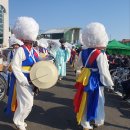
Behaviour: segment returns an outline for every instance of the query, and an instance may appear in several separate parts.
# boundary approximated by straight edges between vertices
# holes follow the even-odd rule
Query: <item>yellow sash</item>
[[[83,116],[84,111],[86,103],[87,103],[87,94],[88,93],[84,92],[82,98],[80,106],[79,111],[77,114],[77,116],[76,116],[78,124],[80,124],[81,120]]]
[[[88,83],[89,77],[91,73],[90,69],[87,68],[83,68],[81,72],[76,81],[77,82],[79,82],[83,84],[83,86],[86,86]]]
[[[80,75],[78,77],[76,81],[77,82],[79,82],[83,84],[83,86],[86,86],[88,83],[91,72],[90,69],[86,68],[83,68]],[[79,109],[79,111],[76,116],[78,124],[80,124],[80,123],[82,119],[86,104],[87,104],[87,93],[85,92],[83,92],[81,103]]]
[[[22,66],[22,70],[29,71],[31,70],[31,67],[29,66]]]
[[[17,101],[16,98],[17,100],[16,95],[17,97],[16,90],[16,85],[15,83],[13,94],[12,100],[11,109],[13,112],[16,110],[17,105]]]

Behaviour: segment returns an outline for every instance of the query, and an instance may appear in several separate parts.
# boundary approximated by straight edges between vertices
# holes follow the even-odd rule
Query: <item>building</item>
[[[9,46],[9,41],[8,43],[9,35],[9,15],[8,4],[8,0],[0,0],[0,48],[8,48]]]
[[[121,42],[125,44],[130,45],[130,39],[123,39]]]
[[[72,28],[68,28],[58,29],[52,29],[45,32],[39,35],[39,38],[56,39],[58,39],[65,38],[67,42],[72,43],[78,43],[79,39],[80,28],[76,27]]]

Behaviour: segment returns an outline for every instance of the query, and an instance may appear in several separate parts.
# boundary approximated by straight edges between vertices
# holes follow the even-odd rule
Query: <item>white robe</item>
[[[12,66],[13,72],[16,78],[16,84],[17,100],[17,105],[18,103],[17,107],[16,111],[15,111],[13,120],[16,125],[22,127],[20,128],[25,128],[24,125],[24,121],[29,114],[32,108],[33,104],[33,95],[35,94],[33,94],[31,86],[26,86],[29,84],[27,79],[24,75],[22,71],[22,61],[24,61],[26,59],[24,51],[22,47],[19,47],[14,56],[13,63],[12,61]]]

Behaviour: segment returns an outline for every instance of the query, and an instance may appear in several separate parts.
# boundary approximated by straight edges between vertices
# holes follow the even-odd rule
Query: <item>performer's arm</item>
[[[68,47],[65,52],[66,52],[65,55],[66,53],[65,60],[66,62],[69,61],[70,57],[70,49]]]
[[[77,68],[82,68],[83,67],[82,58],[82,52],[80,52],[77,63]]]
[[[97,58],[97,63],[99,70],[100,76],[100,80],[103,85],[106,86],[110,87],[114,85],[112,80],[111,77],[109,70],[109,67],[107,57],[105,53],[103,53],[99,54],[99,56]]]

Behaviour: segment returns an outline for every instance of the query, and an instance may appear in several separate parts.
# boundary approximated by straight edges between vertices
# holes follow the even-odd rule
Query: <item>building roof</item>
[[[130,39],[123,39],[121,42],[125,43],[129,43],[130,41]]]
[[[70,30],[71,29],[81,29],[77,27],[73,27],[75,28],[66,28],[54,29],[47,30],[47,31],[42,34],[46,34],[59,33],[64,33]]]

